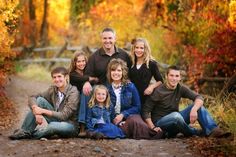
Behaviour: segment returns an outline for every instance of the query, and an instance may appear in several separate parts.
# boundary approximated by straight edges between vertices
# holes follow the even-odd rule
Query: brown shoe
[[[218,127],[217,127],[213,129],[209,136],[209,137],[218,138],[226,138],[232,135],[232,133],[224,131],[220,128]]]
[[[101,140],[99,139],[104,139],[107,137],[103,134],[98,132],[95,132],[87,131],[87,137],[92,139]]]
[[[78,137],[83,138],[87,137],[86,136],[85,127],[85,125],[81,123],[80,126],[80,131],[78,135]]]

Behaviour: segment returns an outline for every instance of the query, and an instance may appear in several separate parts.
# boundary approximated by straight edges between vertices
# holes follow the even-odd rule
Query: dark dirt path
[[[10,99],[14,102],[14,106],[16,107],[18,115],[17,118],[15,126],[10,129],[1,131],[0,134],[0,157],[37,157],[41,156],[46,157],[54,157],[52,156],[61,157],[77,157],[90,156],[107,157],[111,156],[116,157],[129,157],[133,156],[138,157],[147,156],[154,157],[194,157],[200,155],[193,153],[193,151],[189,149],[184,139],[173,139],[157,140],[153,141],[147,140],[136,140],[126,139],[122,140],[118,139],[114,140],[94,140],[77,138],[65,139],[54,139],[45,141],[35,140],[25,140],[11,141],[6,137],[11,134],[14,129],[19,127],[22,123],[22,119],[28,110],[27,105],[27,96],[34,93],[45,90],[49,83],[34,81],[23,78],[16,76],[12,76],[11,79],[6,87],[7,94]]]

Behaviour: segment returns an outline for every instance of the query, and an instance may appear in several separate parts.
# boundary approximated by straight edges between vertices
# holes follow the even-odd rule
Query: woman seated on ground
[[[114,110],[115,114],[113,114],[112,120],[114,124],[120,127],[124,132],[128,138],[141,139],[156,139],[161,138],[162,134],[161,130],[157,132],[149,128],[146,124],[142,119],[140,115],[141,104],[138,92],[134,84],[128,80],[128,69],[125,62],[123,60],[119,59],[112,59],[108,65],[107,76],[109,83],[109,85],[107,85],[111,98],[111,102],[114,106]]]

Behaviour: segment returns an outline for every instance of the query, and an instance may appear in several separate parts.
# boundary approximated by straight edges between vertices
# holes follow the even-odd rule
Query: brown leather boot
[[[80,131],[78,135],[78,137],[82,137],[80,138],[86,137],[85,126],[85,124],[80,124]]]
[[[217,127],[213,129],[209,136],[209,137],[218,138],[226,138],[232,135],[232,133],[225,131],[218,127]]]

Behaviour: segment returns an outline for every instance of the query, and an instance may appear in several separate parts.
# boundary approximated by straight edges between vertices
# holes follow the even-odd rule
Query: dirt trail
[[[148,140],[135,140],[127,139],[119,140],[121,139],[111,140],[94,140],[77,138],[65,139],[54,139],[45,141],[35,140],[23,140],[11,141],[6,137],[11,134],[13,130],[21,125],[23,117],[24,117],[28,110],[27,105],[27,99],[28,95],[39,92],[44,90],[48,87],[49,83],[34,81],[23,78],[16,76],[12,76],[11,79],[6,87],[7,94],[9,98],[13,101],[18,113],[18,119],[16,125],[10,129],[0,132],[0,157],[30,157],[32,156],[37,157],[41,156],[46,157],[54,157],[52,156],[61,157],[77,157],[90,156],[107,157],[111,156],[116,157],[129,157],[133,156],[138,157],[147,156],[154,157],[192,157],[199,156],[198,154],[194,154],[191,150],[188,149],[188,146],[183,139]]]

